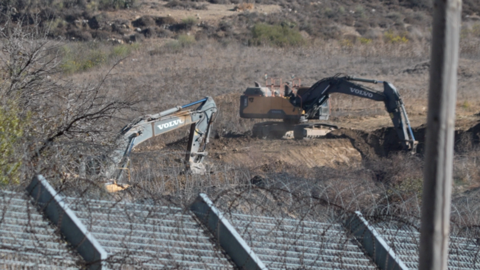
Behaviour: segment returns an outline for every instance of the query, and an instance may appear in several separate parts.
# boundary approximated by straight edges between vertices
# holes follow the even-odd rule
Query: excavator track
[[[310,123],[306,124],[301,124],[294,127],[293,134],[295,139],[300,140],[306,138],[318,138],[326,136],[329,133],[333,130],[338,129],[338,126],[334,125],[327,124],[321,123]]]
[[[292,138],[296,139],[313,138],[318,138],[323,137],[327,134],[333,130],[338,129],[338,127],[334,125],[327,124],[321,123],[295,124],[282,122],[262,122],[254,125],[252,131],[252,136],[257,138],[268,139],[279,139],[283,138],[287,139]]]
[[[267,122],[258,123],[253,126],[252,132],[252,136],[257,138],[268,139],[279,139],[289,135],[286,134],[291,134],[293,129],[294,129],[295,125],[288,123],[277,121],[278,122],[271,121]]]

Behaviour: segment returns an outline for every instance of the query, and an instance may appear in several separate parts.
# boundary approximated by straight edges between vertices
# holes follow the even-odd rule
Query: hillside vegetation
[[[181,0],[161,1],[127,0],[10,0],[0,3],[2,13],[1,22],[21,23],[25,27],[38,24],[48,34],[49,38],[89,41],[94,40],[106,40],[137,41],[146,38],[174,38],[186,33],[194,35],[197,40],[208,38],[219,40],[235,40],[239,42],[258,45],[258,27],[266,24],[275,27],[290,28],[301,33],[307,40],[316,39],[324,39],[358,38],[373,39],[382,38],[383,34],[388,31],[397,35],[402,35],[411,40],[428,39],[431,20],[430,0],[406,0],[402,1],[392,0],[357,1],[347,0],[304,1],[300,0],[286,1],[258,0],[246,8],[242,8],[239,1],[221,0],[212,0],[208,2]],[[463,6],[463,20],[479,20],[477,15],[480,11],[480,2],[473,0],[465,0]],[[272,42],[276,45],[299,45],[305,42]]]

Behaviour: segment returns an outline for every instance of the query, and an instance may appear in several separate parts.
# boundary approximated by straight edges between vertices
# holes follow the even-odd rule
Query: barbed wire
[[[206,269],[226,269],[234,266],[217,241],[202,224],[197,222],[189,208],[199,193],[206,193],[216,206],[268,268],[290,269],[294,268],[317,269],[320,264],[338,269],[377,268],[356,238],[351,235],[345,224],[347,219],[359,211],[410,268],[416,265],[418,256],[420,208],[421,199],[417,193],[406,194],[367,178],[368,174],[345,175],[342,179],[333,172],[323,178],[302,178],[283,172],[259,176],[247,169],[229,165],[212,167],[208,175],[190,175],[184,171],[181,163],[172,167],[172,158],[183,153],[175,153],[167,157],[170,161],[163,163],[164,154],[150,156],[141,160],[132,172],[131,186],[125,190],[113,194],[106,192],[96,178],[67,177],[60,181],[50,181],[66,198],[66,202],[86,227],[106,249],[109,255],[105,262],[111,269],[187,269],[194,266]],[[50,225],[31,204],[28,197],[17,191],[2,191],[0,230],[3,231],[0,262],[23,269],[29,265],[42,268],[42,263],[55,266],[59,269],[67,263],[69,267],[82,267],[86,263],[76,255],[55,230],[55,224]],[[465,267],[478,267],[477,254],[479,250],[478,209],[475,197],[466,197],[453,200],[450,250],[452,265],[461,265],[458,258],[463,258]],[[11,222],[24,222],[13,232]],[[13,240],[18,243],[25,243],[20,249],[11,244]],[[24,255],[10,256],[8,250]],[[65,256],[68,260],[59,260],[59,256]],[[56,249],[48,248],[55,242]]]

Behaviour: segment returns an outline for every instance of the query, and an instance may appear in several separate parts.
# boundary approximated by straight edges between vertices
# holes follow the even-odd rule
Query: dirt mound
[[[234,7],[235,12],[236,11],[240,11],[253,10],[254,8],[254,4],[252,3],[242,3]]]
[[[272,170],[283,169],[291,169],[295,168],[299,170],[325,166],[331,167],[335,167],[340,164],[356,165],[361,161],[361,155],[353,146],[349,140],[342,139],[334,140],[301,140],[301,141],[281,139],[277,140],[265,140],[253,138],[249,136],[241,136],[234,138],[221,138],[212,141],[208,148],[211,160],[216,163],[225,163],[258,170],[263,172]]]

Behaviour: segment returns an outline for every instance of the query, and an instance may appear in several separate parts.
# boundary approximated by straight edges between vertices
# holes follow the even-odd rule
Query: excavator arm
[[[294,106],[302,108],[305,112],[305,118],[310,119],[318,119],[319,107],[327,101],[331,93],[341,93],[377,101],[383,101],[388,112],[392,120],[395,129],[404,149],[415,151],[416,143],[404,104],[398,92],[394,86],[388,82],[365,79],[347,76],[343,77],[336,76],[320,80],[307,90],[290,97],[290,101]],[[354,82],[359,82],[377,84],[383,84],[383,92],[378,91]]]
[[[149,139],[169,132],[185,126],[190,126],[190,132],[185,161],[188,170],[194,173],[204,173],[205,169],[202,163],[206,153],[204,151],[208,142],[212,124],[215,119],[217,108],[214,100],[210,97],[205,98],[185,105],[172,108],[153,115],[148,115],[140,117],[124,127],[121,131],[117,141],[117,147],[109,159],[109,166],[107,166],[106,175],[108,179],[113,179],[119,182],[128,166],[130,153],[136,146]],[[185,108],[200,104],[200,106],[194,110],[189,110]]]

